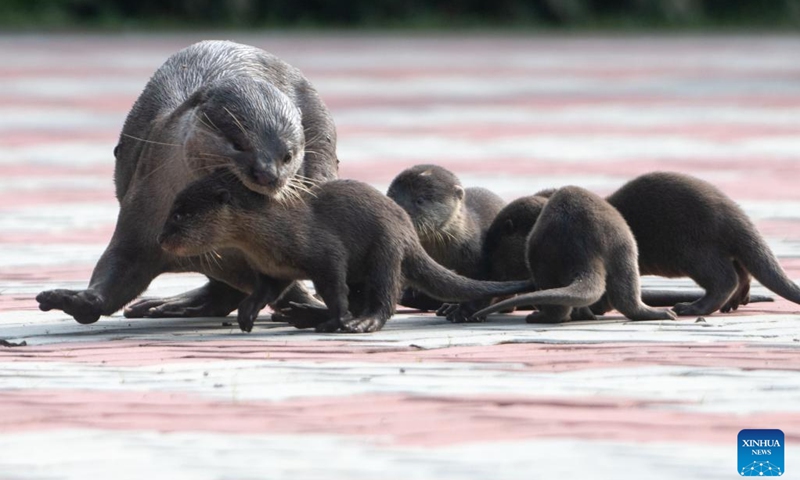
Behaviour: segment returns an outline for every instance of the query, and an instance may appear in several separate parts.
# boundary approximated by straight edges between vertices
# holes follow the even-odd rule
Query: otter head
[[[229,243],[233,231],[237,224],[235,209],[248,208],[245,204],[259,201],[251,196],[263,197],[245,188],[231,172],[225,169],[220,169],[205,177],[191,183],[178,194],[171,208],[158,240],[162,249],[169,253],[179,256],[191,256],[204,254]]]
[[[402,172],[393,180],[386,195],[391,198],[409,214],[420,237],[434,236],[436,231],[443,230],[460,213],[465,192],[458,179],[451,171],[435,165],[417,165]]]
[[[548,199],[538,195],[520,198],[510,203],[498,213],[487,232],[484,243],[484,257],[488,263],[489,279],[499,281],[526,280],[531,277],[525,258],[525,254],[527,247],[527,239]]]
[[[189,126],[185,143],[185,157],[193,170],[203,173],[217,166],[228,166],[248,189],[270,197],[280,197],[282,190],[301,167],[305,151],[305,139],[301,112],[285,94],[268,82],[245,77],[232,77],[214,83],[197,92],[188,100],[186,109]]]

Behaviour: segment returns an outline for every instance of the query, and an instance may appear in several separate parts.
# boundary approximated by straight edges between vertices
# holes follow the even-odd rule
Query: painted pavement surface
[[[32,297],[45,288],[83,288],[116,223],[112,153],[124,116],[154,69],[170,54],[202,36],[141,37],[4,36],[0,44],[0,339],[25,346],[0,346],[0,479],[98,478],[298,478],[385,479],[534,478],[560,474],[574,478],[734,478],[737,434],[741,428],[781,428],[787,436],[787,476],[798,479],[800,462],[800,307],[786,301],[749,305],[732,314],[667,322],[630,323],[614,313],[601,321],[552,326],[527,326],[519,315],[500,316],[483,325],[452,325],[432,315],[400,313],[380,332],[368,335],[321,335],[270,322],[266,310],[252,334],[240,334],[233,319],[123,319],[119,314],[86,327],[57,312],[39,313]],[[739,202],[755,220],[793,279],[800,279],[800,103],[800,39],[789,37],[638,38],[334,37],[224,35],[269,50],[297,66],[314,82],[338,122],[342,176],[365,180],[384,190],[395,173],[418,162],[438,163],[455,171],[467,186],[488,186],[509,200],[545,187],[576,183],[606,195],[631,177],[656,169],[679,170],[712,181]],[[203,283],[196,274],[159,277],[147,294],[163,297]],[[685,287],[691,282],[646,278],[645,285]]]

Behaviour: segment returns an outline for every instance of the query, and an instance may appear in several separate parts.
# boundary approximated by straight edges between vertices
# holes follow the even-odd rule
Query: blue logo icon
[[[784,433],[780,430],[774,429],[766,430],[746,429],[740,431],[738,435],[738,471],[741,476],[781,476],[785,473],[784,464]]]

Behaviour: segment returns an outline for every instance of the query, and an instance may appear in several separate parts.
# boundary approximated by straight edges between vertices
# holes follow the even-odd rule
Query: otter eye
[[[425,199],[421,197],[419,198],[417,198],[415,203],[419,206],[421,206],[425,203]]]
[[[116,158],[118,156],[120,145],[119,147],[119,144],[115,146],[113,150],[113,154]]]
[[[245,151],[245,147],[240,142],[235,140],[231,140],[231,145],[234,150],[238,152],[243,152]]]
[[[172,221],[178,223],[182,221],[184,217],[185,216],[180,213],[174,213],[172,217]]]
[[[283,163],[288,163],[291,161],[292,157],[291,153],[287,153],[283,158]]]

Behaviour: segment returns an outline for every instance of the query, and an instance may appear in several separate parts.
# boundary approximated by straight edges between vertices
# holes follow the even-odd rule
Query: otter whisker
[[[295,174],[294,177],[300,179],[306,183],[308,183],[313,185],[317,185],[323,182],[321,181],[323,180],[316,179],[309,177],[304,176],[299,174]]]
[[[288,183],[287,182],[287,187],[306,193],[314,197],[318,195],[310,188],[304,184],[300,183],[293,179],[290,179]]]
[[[246,130],[242,124],[238,119],[227,107],[223,107],[223,108],[232,118],[236,124],[243,134],[247,134]]]
[[[165,162],[160,165],[156,167],[148,173],[141,178],[142,181],[145,180],[162,169],[169,165],[169,162]]]
[[[199,115],[195,113],[194,117],[201,126],[208,130],[213,131],[218,130],[210,124],[205,122]]]
[[[208,116],[207,113],[204,112],[203,114],[208,121],[212,126],[214,130],[219,131],[221,131],[220,130]]]
[[[141,142],[159,145],[165,146],[176,147],[182,147],[182,144],[176,144],[161,142],[150,140],[145,139],[137,137],[124,133],[120,134],[125,137],[133,139]]]

